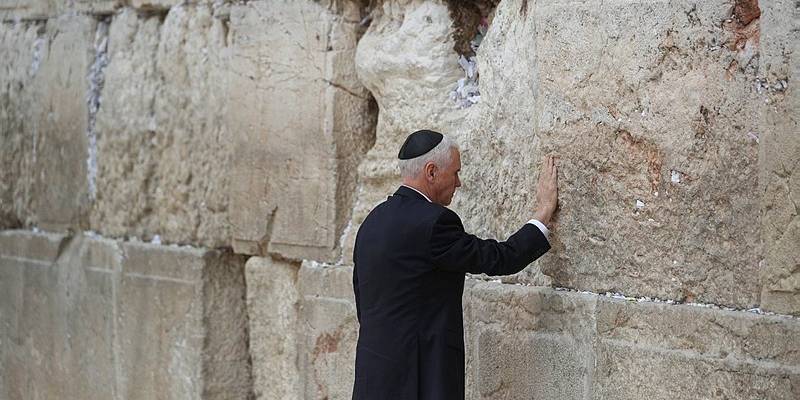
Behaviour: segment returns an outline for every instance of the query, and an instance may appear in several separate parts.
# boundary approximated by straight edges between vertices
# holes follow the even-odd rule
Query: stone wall
[[[561,206],[550,235],[554,250],[519,274],[492,280],[468,276],[464,301],[468,398],[786,398],[800,398],[800,218],[800,143],[796,89],[799,6],[788,0],[683,1],[389,0],[214,0],[0,1],[0,398],[176,398],[349,399],[358,329],[351,285],[353,240],[361,222],[400,183],[395,163],[397,149],[410,131],[427,127],[453,135],[462,148],[462,183],[453,205],[471,233],[502,239],[532,216],[538,166],[545,154],[559,155]]]
[[[0,399],[69,398],[73,399],[246,398],[252,390],[245,303],[243,258],[226,252],[185,247],[169,247],[137,242],[126,242],[91,236],[8,230],[0,233],[0,283],[2,287],[0,305],[2,324],[0,348]]]

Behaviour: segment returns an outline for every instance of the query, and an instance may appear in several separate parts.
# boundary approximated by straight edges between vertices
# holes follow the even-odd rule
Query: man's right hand
[[[537,185],[536,200],[537,209],[534,218],[546,225],[549,225],[551,219],[558,205],[558,189],[557,184],[558,172],[554,156],[547,155],[543,163],[543,167],[540,172]]]

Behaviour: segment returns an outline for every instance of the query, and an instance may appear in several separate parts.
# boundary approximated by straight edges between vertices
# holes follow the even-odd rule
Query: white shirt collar
[[[432,202],[425,194],[415,188],[412,187],[404,184],[400,185],[415,191],[424,197],[428,202]]]

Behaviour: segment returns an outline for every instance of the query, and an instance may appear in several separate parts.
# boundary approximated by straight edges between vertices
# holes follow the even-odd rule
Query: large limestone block
[[[31,201],[39,226],[49,230],[84,229],[88,226],[88,214],[91,203],[90,182],[89,111],[86,99],[91,90],[88,75],[95,56],[94,40],[98,26],[96,19],[85,16],[71,16],[67,15],[50,21],[46,26],[45,39],[48,43],[46,52],[42,53],[41,64],[32,89],[35,97],[32,127],[34,152],[32,164],[33,174]]]
[[[35,99],[31,89],[41,65],[42,56],[46,53],[48,42],[44,38],[45,24],[36,22],[24,23],[0,23],[0,52],[3,56],[0,60],[0,134],[0,211],[0,228],[18,228],[29,223],[33,215],[30,202],[33,176],[34,145],[32,124],[34,120],[32,110]]]
[[[32,279],[25,276],[28,268],[34,271],[45,268],[55,262],[65,237],[57,234],[37,235],[21,231],[3,231],[0,235],[0,366],[0,398],[23,399],[25,395],[29,395],[29,388],[33,381],[33,375],[37,371],[32,371],[31,356],[34,343],[28,330],[31,324],[29,320],[35,316],[23,314],[25,306],[32,312],[31,296],[25,293],[31,290],[25,283]],[[40,363],[43,355],[39,355]]]
[[[467,353],[467,381],[471,382],[468,392],[472,392],[472,398],[529,398],[531,393],[535,393],[535,398],[583,398],[589,390],[590,375],[594,360],[591,340],[594,332],[594,319],[597,297],[588,295],[566,296],[548,289],[480,282],[467,285],[465,295],[465,342]]]
[[[126,243],[123,247],[124,259],[119,287],[118,308],[122,312],[117,315],[120,367],[125,372],[119,383],[123,397],[134,399],[167,398],[246,398],[251,391],[252,380],[250,376],[243,267],[244,261],[241,257],[198,249],[175,249],[149,244]]]
[[[538,264],[557,286],[718,303],[747,307],[758,305],[760,287],[757,277],[761,250],[757,220],[760,198],[758,187],[757,99],[753,84],[757,69],[759,18],[748,20],[727,1],[682,2],[596,1],[563,3],[511,1],[500,3],[478,55],[481,78],[481,103],[470,109],[468,133],[463,137],[464,189],[456,197],[455,209],[462,211],[466,227],[482,235],[503,238],[533,215],[536,176],[543,156],[552,152],[560,155],[560,209],[551,240],[554,250]],[[523,282],[548,283],[535,277],[537,270],[533,267],[517,278]]]
[[[70,15],[49,20],[48,24],[33,22],[1,23],[3,53],[0,96],[0,128],[3,144],[0,154],[2,161],[2,182],[0,186],[0,226],[13,227],[37,225],[49,230],[81,229],[88,226],[88,212],[91,204],[89,164],[89,113],[86,99],[90,92],[89,73],[95,54],[94,39],[102,24],[89,17]]]
[[[0,234],[0,272],[4,284],[15,285],[2,298],[0,309],[4,322],[0,330],[0,397],[17,399],[68,398],[94,399],[133,398],[247,398],[251,389],[244,293],[243,259],[234,255],[199,249],[182,249],[145,244],[125,243],[81,235],[69,237],[20,231],[7,231]]]
[[[482,399],[527,399],[531,398],[554,399],[585,399],[588,386],[588,371],[585,355],[572,339],[530,334],[511,334],[491,327],[481,331],[478,337],[477,353],[479,357],[477,368],[478,379],[476,385]]]
[[[303,398],[313,398],[346,399],[352,396],[358,327],[354,297],[352,289],[352,267],[332,267],[310,262],[304,262],[299,273],[299,288],[301,299],[297,336],[301,350],[299,360],[300,369],[304,372],[302,376]]]
[[[231,33],[232,53],[227,83],[229,105],[226,121],[234,139],[236,156],[233,163],[231,219],[235,252],[250,254],[275,253],[287,258],[332,261],[339,260],[338,245],[352,208],[357,166],[372,142],[375,111],[368,94],[355,77],[354,57],[359,31],[360,11],[357,2],[255,1],[231,7]]]
[[[0,397],[25,399],[44,398],[110,398],[114,395],[113,340],[113,314],[112,279],[107,266],[99,266],[89,249],[92,245],[83,237],[67,237],[50,234],[45,235],[19,231],[6,231],[0,239],[0,268],[4,276],[15,276],[15,287],[1,302],[5,305],[12,305],[14,309],[2,309],[3,319],[12,322],[12,331],[3,330],[0,354],[3,366]]]
[[[800,323],[798,319],[779,316],[765,316],[744,312],[736,312],[700,307],[667,305],[655,303],[635,303],[604,299],[598,303],[596,317],[597,334],[599,341],[623,347],[628,346],[632,351],[649,350],[665,353],[677,353],[692,356],[688,358],[703,358],[721,360],[731,360],[758,365],[767,365],[795,371],[800,364],[800,355],[794,350],[800,347]]]
[[[149,239],[158,235],[164,243],[191,243],[214,247],[229,245],[227,171],[232,155],[222,118],[225,103],[222,97],[221,65],[226,47],[226,30],[224,21],[214,16],[211,6],[173,6],[165,16],[138,13],[132,9],[125,9],[113,17],[108,36],[108,64],[104,71],[104,83],[95,127],[97,146],[97,198],[91,217],[92,230],[111,236],[133,236]]]
[[[761,294],[761,308],[783,313],[800,314],[800,236],[800,208],[800,134],[798,111],[800,107],[800,94],[793,84],[800,76],[800,62],[797,55],[800,50],[800,5],[787,1],[773,1],[761,3],[762,31],[761,35],[760,74],[762,78],[758,83],[761,100],[760,130],[762,143],[759,158],[760,165],[759,184],[763,198],[761,205],[761,236],[765,247],[763,276],[764,282]]]
[[[594,377],[593,399],[654,399],[652,400],[683,398],[730,399],[795,399],[800,395],[797,386],[800,381],[800,374],[795,371],[777,368],[762,367],[749,363],[740,363],[734,360],[711,360],[678,353],[644,350],[610,344],[600,345],[597,370]]]
[[[376,99],[380,110],[376,132],[376,140],[359,169],[359,186],[350,227],[345,236],[344,262],[352,262],[352,248],[357,230],[371,209],[395,191],[400,182],[397,166],[397,152],[408,134],[419,129],[432,129],[458,136],[465,111],[459,109],[448,96],[463,73],[458,64],[458,56],[453,49],[453,27],[448,8],[444,3],[425,1],[384,1],[373,10],[370,27],[359,41],[356,57],[358,77]]]
[[[300,299],[298,288],[298,264],[259,257],[251,257],[246,263],[247,307],[249,320],[250,352],[252,359],[254,392],[257,399],[303,399],[300,383],[302,371],[298,365],[298,327]]]
[[[745,399],[756,398],[796,398],[800,371],[800,360],[796,351],[800,319],[782,316],[767,316],[750,313],[692,306],[618,300],[601,296],[485,282],[467,285],[466,321],[469,374],[473,382],[472,398],[529,398],[529,393],[539,393],[545,398],[622,398],[626,399],[713,398]]]

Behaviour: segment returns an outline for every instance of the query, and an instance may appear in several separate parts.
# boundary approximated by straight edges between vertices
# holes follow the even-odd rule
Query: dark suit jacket
[[[353,399],[362,400],[422,399],[431,400],[464,398],[464,352],[462,302],[465,273],[485,273],[491,275],[515,274],[550,249],[548,241],[536,226],[527,223],[505,242],[480,239],[465,232],[460,219],[453,211],[428,201],[414,190],[401,186],[394,195],[371,211],[359,229],[355,243],[353,283],[360,329],[357,345]]]

